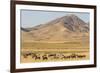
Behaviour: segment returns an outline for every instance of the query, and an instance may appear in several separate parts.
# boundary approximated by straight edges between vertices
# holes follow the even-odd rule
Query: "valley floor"
[[[88,60],[89,58],[89,43],[87,42],[82,43],[78,42],[74,42],[58,43],[44,43],[28,42],[24,42],[23,44],[22,42],[21,49],[22,47],[21,52],[21,63],[25,63],[40,62],[48,62],[63,61],[68,61],[83,60]]]

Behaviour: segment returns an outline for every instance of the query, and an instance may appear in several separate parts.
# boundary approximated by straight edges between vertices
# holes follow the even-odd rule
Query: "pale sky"
[[[27,28],[28,27],[32,27],[40,24],[44,24],[48,22],[57,18],[71,14],[73,14],[77,16],[81,19],[86,22],[90,22],[89,21],[90,17],[89,19],[90,15],[89,13],[84,13],[80,12],[82,13],[76,12],[66,12],[56,11],[58,12],[54,11],[43,11],[29,10],[21,10],[21,27]]]

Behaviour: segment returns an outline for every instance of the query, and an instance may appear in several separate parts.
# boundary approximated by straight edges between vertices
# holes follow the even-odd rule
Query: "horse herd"
[[[81,55],[74,53],[68,54],[70,55],[65,55],[65,54],[61,52],[62,53],[55,53],[57,52],[53,53],[46,53],[32,52],[23,52],[21,53],[22,55],[25,59],[29,57],[30,55],[32,59],[37,60],[47,60],[51,59],[49,60],[54,59],[73,59],[80,58],[81,59],[86,57],[86,55]]]

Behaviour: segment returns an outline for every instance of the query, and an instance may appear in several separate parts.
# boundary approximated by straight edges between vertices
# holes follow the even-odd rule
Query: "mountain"
[[[64,41],[77,40],[77,41],[81,39],[82,37],[83,39],[83,35],[84,33],[84,37],[87,38],[88,38],[89,34],[89,25],[85,22],[75,15],[68,15],[61,17],[49,22],[45,24],[41,24],[34,27],[28,28],[21,28],[22,40],[25,41],[50,41],[48,42],[53,41]]]

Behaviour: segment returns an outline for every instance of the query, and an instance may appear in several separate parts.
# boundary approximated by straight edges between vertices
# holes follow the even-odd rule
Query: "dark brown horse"
[[[43,55],[42,58],[43,60],[47,60],[48,58],[48,56],[47,55]]]

